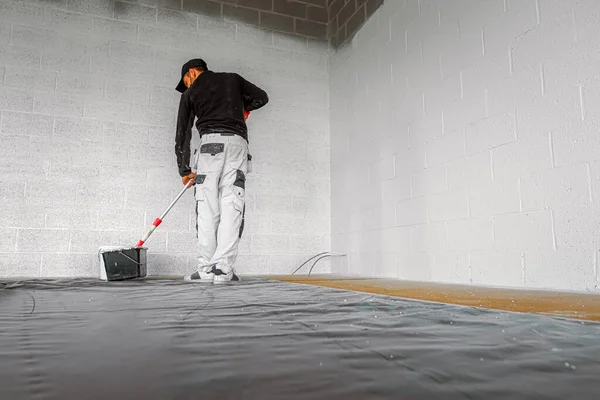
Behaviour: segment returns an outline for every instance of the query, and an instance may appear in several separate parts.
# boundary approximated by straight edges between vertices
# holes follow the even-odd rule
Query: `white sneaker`
[[[214,265],[207,266],[202,266],[195,272],[190,275],[184,277],[185,282],[186,281],[198,283],[213,283],[215,275],[213,274]]]
[[[223,272],[220,268],[219,270],[216,266],[213,266],[212,271],[211,271],[214,277],[214,284],[219,284],[231,282],[236,282],[240,281],[240,279],[235,273],[233,269],[232,269],[227,273]]]

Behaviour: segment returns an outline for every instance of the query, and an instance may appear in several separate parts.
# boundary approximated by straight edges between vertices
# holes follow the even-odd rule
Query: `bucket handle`
[[[139,263],[132,258],[127,255],[122,251],[118,251],[118,253],[122,255],[139,266],[143,264],[141,263]]]

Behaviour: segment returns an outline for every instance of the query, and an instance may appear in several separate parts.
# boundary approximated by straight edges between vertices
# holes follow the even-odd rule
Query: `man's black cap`
[[[207,65],[205,61],[201,59],[192,59],[185,63],[182,68],[181,73],[181,79],[179,83],[175,89],[181,93],[186,92],[187,88],[184,83],[183,78],[185,74],[190,70],[188,69],[199,67],[205,71],[209,71]]]

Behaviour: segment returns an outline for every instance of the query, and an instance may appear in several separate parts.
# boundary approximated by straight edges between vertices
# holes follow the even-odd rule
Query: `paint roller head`
[[[99,249],[99,253],[111,252],[116,251],[120,251],[129,249],[133,249],[135,247],[129,246],[101,246]]]

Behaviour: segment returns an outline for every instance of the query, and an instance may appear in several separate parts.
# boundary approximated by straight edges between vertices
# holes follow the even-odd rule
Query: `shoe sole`
[[[231,283],[236,284],[234,283],[238,283],[242,280],[236,275],[235,275],[237,279],[225,280],[220,280],[216,279],[214,280],[214,284],[227,284]]]
[[[186,282],[197,283],[206,284],[213,283],[213,279],[192,279],[185,277],[184,280]]]
[[[231,274],[231,279],[226,279],[226,277],[229,273],[225,274],[221,269],[217,269],[216,264],[212,266],[212,271],[211,271],[214,275],[214,284],[224,284],[232,282],[239,282],[240,280],[239,276],[233,271],[229,271]]]
[[[233,284],[238,283],[240,283],[241,279],[238,278],[237,280],[232,280],[234,279],[227,281],[219,281],[215,279],[215,281],[213,283],[216,285],[225,285],[229,283]]]
[[[184,281],[188,282],[197,283],[201,283],[206,284],[213,283],[214,275],[206,273],[203,274],[211,276],[210,278],[206,278],[192,279],[188,277],[190,276],[184,276]],[[209,264],[207,265],[203,265],[198,268],[198,271],[202,270],[206,270],[207,267],[211,267],[215,264]]]

